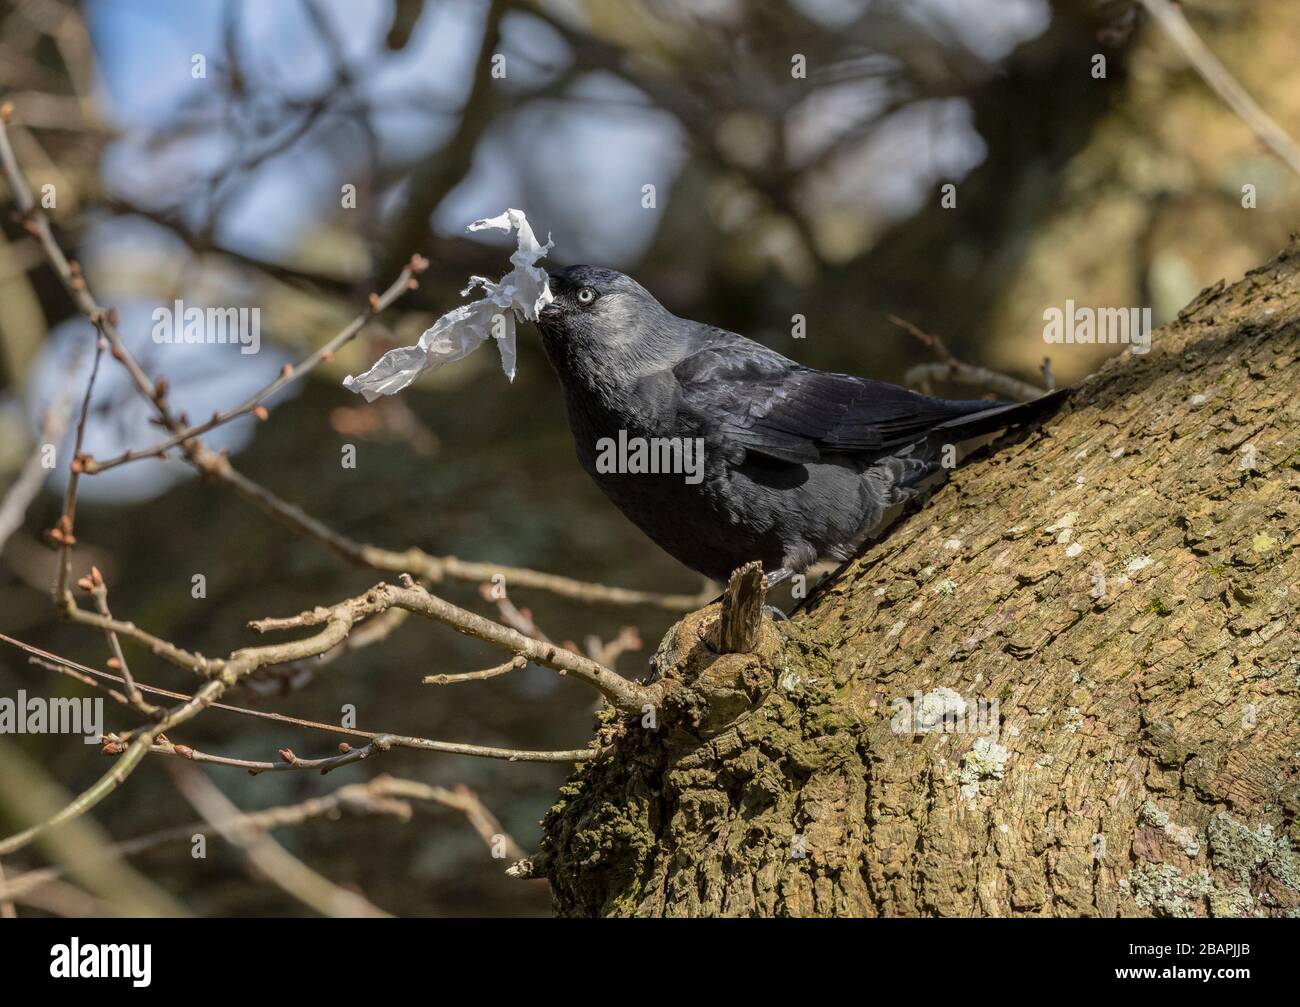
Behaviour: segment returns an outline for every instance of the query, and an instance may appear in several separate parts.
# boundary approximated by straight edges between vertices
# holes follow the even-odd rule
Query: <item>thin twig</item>
[[[154,737],[173,725],[190,719],[221,694],[223,683],[214,681],[200,689],[193,702],[174,709],[154,727],[137,738],[131,745],[98,780],[52,816],[0,841],[0,855],[6,855],[23,848],[47,832],[86,813],[124,783],[126,779],[137,767],[150,748]]]
[[[640,712],[644,704],[656,702],[660,694],[652,687],[642,686],[625,679],[612,670],[588,658],[552,644],[544,643],[439,598],[408,579],[405,587],[380,583],[364,595],[342,601],[331,608],[317,608],[292,617],[256,620],[249,625],[258,632],[264,632],[321,625],[346,613],[350,624],[396,606],[440,622],[458,631],[552,669],[563,675],[572,675],[595,687],[618,709],[625,712]]]
[[[205,450],[189,459],[197,468],[221,482],[246,501],[309,539],[315,540],[349,562],[385,573],[408,574],[434,585],[449,580],[466,583],[504,582],[512,587],[538,590],[579,601],[630,606],[645,605],[672,611],[691,611],[707,603],[715,594],[707,587],[692,595],[641,591],[582,581],[524,568],[463,560],[451,556],[437,557],[413,547],[400,552],[360,542],[340,533],[236,470],[224,455]]]
[[[121,673],[130,705],[146,716],[156,716],[159,712],[159,708],[145,701],[141,692],[135,684],[117,634],[112,630],[106,628],[104,632],[112,653],[110,667],[116,667]],[[79,583],[92,594],[100,615],[111,620],[112,616],[108,603],[106,584],[99,570],[92,566],[90,574]]]
[[[500,842],[504,844],[501,851],[507,857],[513,859],[525,856],[525,852],[508,832],[504,831],[500,822],[481,800],[473,790],[463,784],[457,786],[453,792],[454,807],[461,811],[495,856]]]
[[[525,668],[528,662],[525,658],[517,654],[515,657],[499,665],[484,670],[452,674],[438,674],[426,676],[422,679],[422,684],[435,685],[444,685],[486,680]]]
[[[129,462],[160,455],[241,416],[254,413],[265,419],[263,403],[282,388],[312,371],[321,363],[330,360],[337,351],[349,342],[374,318],[396,302],[405,293],[416,286],[418,277],[428,268],[428,261],[416,254],[386,291],[373,297],[367,309],[356,317],[335,336],[295,366],[287,364],[277,378],[238,405],[216,413],[207,421],[187,427],[151,447],[127,451],[103,462],[88,458],[83,462],[86,474],[97,474]]]
[[[50,864],[63,863],[77,883],[121,912],[133,915],[168,916],[189,915],[183,904],[127,863],[101,860],[95,854],[112,844],[112,839],[92,817],[69,823],[42,837],[42,855]],[[39,821],[52,816],[68,803],[68,795],[41,764],[0,735],[0,757],[5,769],[0,775],[0,803],[7,821]]]
[[[56,597],[63,597],[67,590],[67,584],[71,574],[71,553],[76,541],[74,532],[77,495],[81,470],[80,461],[87,419],[100,363],[105,345],[104,339],[96,335],[95,350],[76,428],[73,455],[69,465],[70,474],[65,493],[62,515],[56,527],[47,531],[47,536],[60,547],[60,554]]]
[[[37,891],[16,896],[16,901],[52,916],[71,918],[84,918],[88,917],[105,918],[113,915],[113,908],[103,900],[96,898],[72,883],[61,881],[54,881],[40,887]]]
[[[542,630],[533,617],[530,610],[518,608],[509,597],[504,585],[498,582],[480,584],[479,594],[482,598],[495,606],[501,622],[523,634],[544,643],[552,643],[551,638]]]
[[[604,643],[594,636],[589,637],[586,642],[586,652],[589,657],[609,667],[614,667],[623,653],[640,650],[644,645],[640,632],[635,626],[622,626],[615,637]]]
[[[323,775],[342,766],[352,764],[396,748],[416,749],[516,762],[560,763],[565,764],[587,761],[600,753],[595,749],[589,748],[570,750],[533,750],[511,749],[447,742],[393,734],[374,734],[367,745],[354,748],[345,743],[339,744],[340,754],[326,757],[302,759],[287,747],[279,749],[280,761],[249,760],[211,754],[161,738],[150,749],[155,754],[178,756],[191,761],[244,769],[253,775],[269,772],[316,770]],[[121,751],[126,745],[109,737],[113,751]]]
[[[241,686],[257,697],[286,695],[303,687],[313,679],[317,671],[333,663],[342,657],[386,640],[410,617],[410,613],[399,609],[394,609],[358,627],[337,648],[304,662],[294,663],[263,670],[244,680]]]
[[[4,869],[2,864],[0,864],[0,919],[17,919],[17,912],[12,896],[6,893],[8,886]]]
[[[56,445],[64,433],[75,397],[74,384],[68,381],[54,403],[46,412],[43,418],[38,442],[16,479],[0,502],[0,550],[14,532],[22,526],[28,508],[45,483],[48,471],[44,463],[47,445]]]
[[[90,675],[59,661],[48,660],[39,656],[32,655],[27,659],[30,665],[41,667],[73,679],[102,692],[112,700],[124,706],[130,706],[130,700],[125,694],[111,688]]]
[[[1245,89],[1229,72],[1193,29],[1178,6],[1169,0],[1139,0],[1206,83],[1252,131],[1256,138],[1300,176],[1300,145],[1271,117],[1258,105]]]
[[[1020,401],[1030,401],[1045,394],[1046,390],[1008,375],[986,368],[968,364],[954,357],[941,338],[898,316],[890,315],[888,320],[910,334],[938,357],[940,362],[913,366],[904,374],[904,383],[910,387],[928,392],[933,382],[953,381],[985,389],[1001,396]]]
[[[251,825],[247,817],[199,770],[173,762],[168,767],[176,788],[205,820],[229,842],[242,848],[250,861],[265,878],[305,905],[328,917],[386,917],[390,916],[363,896],[339,886],[292,855],[263,829]]]
[[[265,666],[304,659],[334,647],[348,634],[353,622],[350,610],[342,608],[323,622],[321,629],[310,637],[277,645],[239,650],[222,662],[210,662],[197,655],[190,655],[170,645],[170,653],[184,655],[192,661],[194,670],[201,668],[209,679],[189,701],[172,708],[148,728],[137,733],[109,770],[98,780],[52,817],[29,827],[0,842],[0,857],[22,848],[49,830],[87,812],[120,786],[151,750],[156,739],[172,728],[191,719],[220,698],[226,690],[247,675]],[[81,612],[87,621],[102,620],[101,625],[110,624],[120,632],[121,625],[96,614]]]
[[[211,709],[332,734],[359,738],[376,745],[378,750],[404,748],[510,761],[564,763],[588,761],[601,754],[600,749],[590,748],[567,750],[523,750],[450,742],[384,732],[369,731],[294,717],[270,711],[252,709],[213,701],[207,705]],[[93,687],[102,688],[98,680],[124,683],[122,678],[59,656],[0,633],[0,639],[29,653],[31,663],[66,675]],[[205,761],[261,771],[277,771],[295,767],[291,765],[243,761],[205,755],[194,761]],[[141,692],[185,702],[193,701],[195,696],[138,683]],[[124,750],[130,732],[122,732],[106,737],[109,754],[117,754]],[[173,751],[163,751],[160,745],[150,751],[187,756],[194,750],[182,745],[172,745]],[[108,696],[126,707],[130,705],[125,695],[109,689]]]
[[[504,833],[496,819],[473,792],[461,786],[453,790],[382,774],[369,781],[344,785],[328,794],[295,804],[242,813],[237,821],[222,822],[231,828],[240,823],[262,831],[300,825],[319,818],[335,818],[341,814],[393,816],[404,822],[411,819],[410,802],[437,804],[465,815],[470,824],[489,846],[499,839],[504,839],[509,857],[523,856],[523,852],[513,838]],[[107,861],[132,856],[172,843],[191,840],[194,834],[210,826],[204,822],[191,822],[130,839],[96,851],[94,855]],[[20,898],[67,875],[66,866],[29,870],[0,883],[0,901]]]

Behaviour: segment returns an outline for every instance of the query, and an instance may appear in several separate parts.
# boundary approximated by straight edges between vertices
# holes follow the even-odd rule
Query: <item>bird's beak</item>
[[[560,308],[554,299],[538,312],[538,322],[547,322],[557,319],[560,313]],[[559,279],[558,273],[554,272],[548,272],[548,284],[553,297],[555,296]]]

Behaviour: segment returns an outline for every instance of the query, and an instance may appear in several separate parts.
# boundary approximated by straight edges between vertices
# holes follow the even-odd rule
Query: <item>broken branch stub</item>
[[[717,650],[721,653],[751,653],[757,646],[766,592],[766,582],[761,562],[753,561],[733,572],[722,597],[722,608],[717,630]]]

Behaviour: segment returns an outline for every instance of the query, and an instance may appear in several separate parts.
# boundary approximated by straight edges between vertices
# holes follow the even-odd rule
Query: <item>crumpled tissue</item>
[[[518,232],[518,247],[510,258],[513,268],[498,281],[475,275],[461,294],[465,296],[479,286],[485,294],[480,300],[465,304],[439,317],[414,346],[397,348],[384,354],[369,370],[358,376],[347,375],[343,383],[347,389],[362,394],[368,402],[403,390],[424,372],[464,358],[490,339],[496,340],[505,374],[513,382],[516,366],[515,336],[517,315],[535,322],[538,312],[553,300],[545,270],[535,264],[553,248],[553,240],[539,244],[523,212],[512,208],[497,217],[478,220],[468,226],[469,231],[491,229]]]

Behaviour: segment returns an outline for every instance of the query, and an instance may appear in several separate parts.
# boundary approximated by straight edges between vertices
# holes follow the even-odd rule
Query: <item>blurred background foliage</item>
[[[328,365],[272,402],[270,422],[245,418],[207,440],[231,451],[239,469],[346,534],[384,546],[518,565],[625,586],[692,593],[701,585],[610,508],[577,466],[554,382],[531,328],[521,331],[519,377],[508,385],[489,351],[441,371],[398,398],[367,406],[338,383],[457,303],[468,275],[504,272],[506,247],[463,231],[468,222],[515,205],[557,242],[553,262],[593,262],[629,271],[677,313],[739,330],[809,364],[895,380],[926,351],[887,319],[892,313],[942,337],[959,357],[1034,378],[1043,355],[1042,312],[1053,305],[1151,306],[1159,324],[1213,281],[1236,278],[1277,250],[1298,216],[1300,188],[1129,2],[1021,0],[363,0],[14,0],[0,5],[0,98],[16,107],[11,137],[34,188],[53,186],[50,216],[101,300],[120,306],[123,334],[193,420],[236,402],[334,333],[418,251],[432,261],[422,286]],[[96,563],[109,580],[115,612],[191,649],[219,655],[251,641],[245,621],[343,598],[380,579],[289,533],[176,461],[147,460],[83,481],[76,573]],[[233,701],[331,722],[353,703],[360,727],[486,744],[567,749],[591,737],[592,695],[542,670],[434,692],[419,677],[497,663],[487,648],[431,625],[406,625],[387,643],[355,653],[302,681],[242,691]],[[351,820],[281,832],[281,841],[325,873],[397,913],[546,913],[549,899],[541,883],[509,881],[466,823],[446,812],[413,821]],[[92,328],[77,315],[31,239],[7,214],[0,229],[0,485],[7,484],[40,441],[41,418],[65,388],[82,389]],[[527,850],[565,770],[398,751],[333,775],[210,773],[243,809],[289,802],[380,771],[474,789]],[[1284,125],[1300,124],[1300,6],[1199,0],[1183,5],[1198,30],[1248,90]],[[49,599],[55,561],[40,535],[59,518],[63,466],[0,551],[0,631],[101,667],[102,638],[58,623]],[[299,907],[248,874],[220,843],[197,867],[184,847],[153,852],[136,863],[199,913],[284,914]],[[263,351],[152,344],[148,313],[174,301],[262,308]],[[634,624],[652,650],[670,614],[514,595],[556,640],[610,639]],[[147,764],[95,814],[118,839],[191,819],[158,765]],[[304,755],[327,742],[212,711],[173,739],[230,755],[263,759],[287,743]],[[98,385],[86,450],[101,458],[159,438],[114,366]],[[53,778],[77,791],[104,770],[96,750],[56,736],[20,739]],[[0,652],[0,693],[81,694],[8,650]],[[1078,380],[1115,348],[1052,347],[1058,382]],[[132,649],[138,679],[174,689],[192,685],[177,670]],[[443,587],[454,600],[490,612],[471,585]],[[644,671],[647,649],[619,658],[626,675]],[[357,468],[340,466],[343,445],[358,445]],[[941,207],[940,186],[956,184],[956,208]],[[807,316],[806,339],[791,338],[792,315]],[[1245,184],[1257,187],[1258,209],[1242,209]],[[207,598],[191,597],[191,577],[206,576]]]

